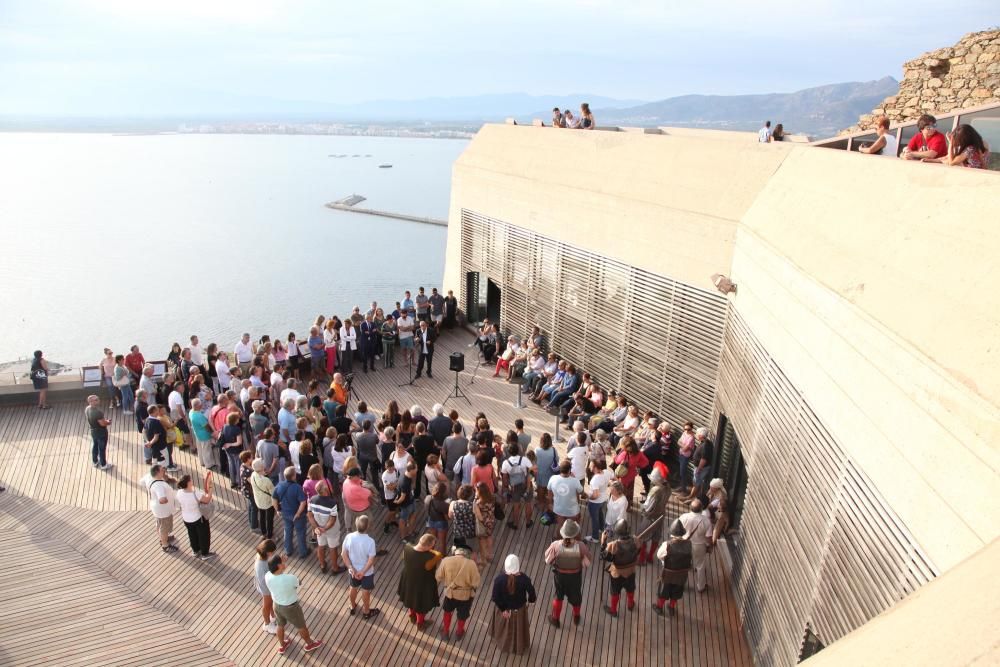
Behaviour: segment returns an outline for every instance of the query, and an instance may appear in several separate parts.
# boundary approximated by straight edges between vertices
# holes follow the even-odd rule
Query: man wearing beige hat
[[[574,625],[580,625],[582,598],[582,570],[592,562],[588,548],[579,539],[580,527],[576,520],[568,519],[562,525],[560,531],[561,539],[550,544],[544,555],[545,562],[552,567],[555,591],[552,603],[552,611],[548,618],[550,624],[557,628],[560,628],[560,618],[564,599],[568,599],[572,609]]]

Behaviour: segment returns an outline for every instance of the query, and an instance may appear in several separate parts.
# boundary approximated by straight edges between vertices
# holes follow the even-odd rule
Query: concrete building
[[[1000,295],[1000,229],[996,224],[1000,177],[992,172],[890,160],[792,143],[764,144],[719,132],[572,131],[509,125],[485,125],[454,166],[444,287],[461,288],[460,305],[475,320],[488,313],[514,334],[539,324],[554,350],[676,425],[687,419],[709,427],[718,445],[714,464],[735,505],[736,529],[729,541],[735,591],[745,629],[759,665],[787,665],[850,634],[939,576],[970,562],[983,572],[983,558],[974,559],[1000,535],[1000,451]],[[981,624],[989,655],[998,656],[995,604],[990,618],[960,620]],[[728,277],[737,289],[724,296],[712,281],[717,274]],[[945,631],[923,641],[950,641]]]

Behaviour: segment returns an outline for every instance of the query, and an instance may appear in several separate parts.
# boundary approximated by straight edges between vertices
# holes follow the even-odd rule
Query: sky
[[[835,0],[781,0],[757,4],[743,0],[580,0],[568,1],[488,0],[300,0],[0,0],[0,114],[109,115],[252,107],[262,100],[305,101],[345,104],[384,99],[399,100],[519,92],[541,95],[581,93],[650,101],[690,93],[723,94],[786,92],[828,83],[901,77],[901,63],[927,51],[955,43],[963,34],[1000,24],[998,0],[959,0],[951,3],[893,0],[865,4]]]

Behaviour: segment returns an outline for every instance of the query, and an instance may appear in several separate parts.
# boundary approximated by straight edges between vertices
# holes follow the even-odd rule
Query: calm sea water
[[[442,287],[446,228],[331,210],[323,204],[357,192],[369,199],[363,206],[424,216],[447,218],[451,165],[468,143],[456,140],[290,136],[214,135],[128,136],[0,133],[0,362],[30,355],[33,349],[43,349],[50,360],[77,365],[97,362],[105,345],[118,352],[138,343],[147,358],[163,358],[174,340],[183,343],[193,332],[230,350],[242,332],[286,336],[290,329],[302,336],[318,313],[346,315],[353,305],[388,304],[419,285]],[[378,169],[379,163],[392,163],[393,169]]]

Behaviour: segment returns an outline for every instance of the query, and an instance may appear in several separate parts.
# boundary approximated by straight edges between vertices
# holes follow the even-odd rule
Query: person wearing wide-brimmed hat
[[[604,606],[604,610],[613,617],[617,617],[620,597],[622,589],[626,591],[628,610],[634,609],[635,575],[637,567],[638,549],[629,524],[625,519],[621,519],[614,526],[613,535],[614,539],[609,541],[606,535],[602,537],[602,559],[609,562],[608,571],[610,578],[610,602]]]
[[[440,634],[443,639],[448,639],[453,614],[457,613],[458,618],[455,635],[455,639],[461,639],[465,633],[465,627],[471,612],[473,597],[481,582],[481,576],[478,567],[471,557],[471,549],[466,546],[454,546],[451,555],[443,559],[437,569],[435,576],[438,582],[444,584],[443,619]]]
[[[690,540],[686,539],[686,530],[679,520],[675,520],[671,529],[669,539],[661,545],[656,555],[663,567],[661,574],[657,600],[652,606],[655,613],[662,616],[668,599],[670,616],[676,615],[676,604],[682,598],[692,563],[692,545]]]
[[[491,635],[498,645],[502,653],[525,654],[530,647],[530,632],[527,605],[535,602],[537,598],[535,589],[529,577],[521,571],[519,558],[512,554],[507,556],[504,565],[504,572],[497,575],[493,581],[492,598],[495,608],[491,626]]]
[[[546,550],[544,556],[545,562],[552,567],[555,591],[552,603],[552,611],[548,618],[553,627],[560,627],[560,618],[564,599],[567,599],[572,607],[573,621],[574,625],[580,625],[582,598],[582,569],[590,565],[591,557],[588,548],[579,540],[580,526],[575,520],[568,519],[561,525],[560,534],[562,539],[552,542]]]

